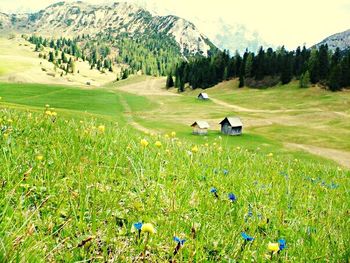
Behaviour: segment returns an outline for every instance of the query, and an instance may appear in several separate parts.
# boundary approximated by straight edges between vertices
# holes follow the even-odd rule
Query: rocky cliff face
[[[344,50],[348,48],[350,48],[350,29],[343,32],[339,33],[338,33],[328,37],[316,45],[317,47],[323,44],[327,44],[330,49],[334,50],[338,47],[342,50]]]
[[[21,32],[32,33],[36,33],[47,36],[59,37],[63,36],[68,37],[73,37],[78,35],[87,34],[92,36],[102,34],[109,34],[115,36],[124,33],[132,35],[136,34],[163,33],[175,39],[180,48],[182,55],[200,55],[207,56],[210,51],[214,46],[192,23],[184,19],[174,16],[157,16],[152,14],[139,6],[128,3],[120,2],[109,5],[91,5],[80,1],[73,3],[60,2],[50,6],[45,9],[33,14],[6,14],[0,13],[0,30],[15,30]]]

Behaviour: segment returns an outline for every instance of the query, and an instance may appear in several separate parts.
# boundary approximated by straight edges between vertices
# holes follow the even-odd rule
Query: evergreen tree
[[[310,83],[310,75],[309,71],[306,71],[305,73],[301,75],[299,82],[299,87],[301,88],[305,88],[309,87]]]
[[[174,83],[173,78],[170,72],[167,77],[166,86],[166,88],[169,88],[174,87]]]

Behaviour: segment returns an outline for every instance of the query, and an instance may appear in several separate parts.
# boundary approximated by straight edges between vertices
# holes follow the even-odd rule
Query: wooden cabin
[[[208,123],[205,121],[198,121],[194,122],[191,126],[193,129],[193,134],[198,135],[206,135],[208,132],[209,127],[210,127]]]
[[[208,94],[206,93],[200,93],[197,98],[201,100],[208,100],[209,98]]]
[[[242,123],[240,118],[238,117],[227,117],[222,121],[220,122],[221,128],[221,132],[222,134],[231,135],[241,135],[242,133],[243,124]]]

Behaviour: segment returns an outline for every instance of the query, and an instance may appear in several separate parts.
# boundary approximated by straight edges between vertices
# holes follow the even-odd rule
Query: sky
[[[170,14],[179,16],[194,22],[203,33],[209,36],[213,35],[221,28],[219,24],[224,23],[232,26],[243,25],[252,32],[257,32],[264,41],[274,46],[279,46],[284,45],[290,49],[295,49],[297,46],[305,44],[311,46],[319,42],[329,35],[344,31],[350,28],[350,0],[344,0],[232,0],[129,0],[124,0],[128,2],[135,2],[150,9],[154,10],[161,15],[166,15]],[[20,12],[37,11],[57,1],[53,0],[0,0],[0,12]],[[84,0],[87,2],[96,4],[117,2],[115,0]]]

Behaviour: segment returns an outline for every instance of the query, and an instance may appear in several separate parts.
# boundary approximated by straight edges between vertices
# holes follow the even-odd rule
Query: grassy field
[[[51,116],[45,113],[45,107],[38,107],[36,112],[12,109],[2,103],[0,113],[1,137],[0,172],[1,176],[0,207],[0,262],[90,261],[95,262],[115,261],[120,262],[142,261],[163,262],[171,260],[178,262],[251,261],[269,261],[300,262],[317,261],[346,262],[349,258],[349,186],[349,173],[332,166],[325,166],[302,160],[291,160],[243,148],[234,147],[220,140],[205,145],[169,136],[140,135],[132,130],[117,127],[111,122],[102,123],[84,115],[74,117],[62,114]],[[278,252],[269,251],[269,242],[275,243],[282,239],[286,241],[286,247]],[[136,222],[151,223],[153,227],[144,227],[140,233],[133,227]],[[187,240],[182,246],[172,240],[174,236]],[[253,237],[254,241],[247,241],[242,236],[242,231]],[[236,200],[229,200],[228,193],[234,193]],[[177,246],[179,251],[174,255]]]

